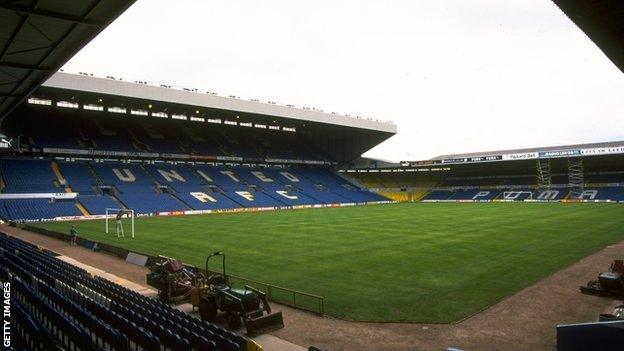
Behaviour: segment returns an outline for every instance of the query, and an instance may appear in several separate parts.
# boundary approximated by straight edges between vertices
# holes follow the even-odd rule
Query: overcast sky
[[[197,88],[217,93],[317,108],[396,122],[398,134],[369,152],[366,156],[398,161],[427,159],[441,154],[604,141],[624,140],[624,74],[549,0],[434,0],[426,1],[404,0],[327,0],[305,1],[281,0],[140,0],[67,64],[65,69]]]

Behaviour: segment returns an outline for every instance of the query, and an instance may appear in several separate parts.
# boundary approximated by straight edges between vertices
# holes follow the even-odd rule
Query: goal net
[[[530,191],[505,191],[504,190],[502,199],[504,200],[511,201],[515,201],[532,200],[533,198],[533,193]]]
[[[105,225],[105,232],[107,233],[112,232],[119,237],[124,237],[125,230],[130,229],[131,237],[134,238],[135,236],[135,214],[133,210],[129,209],[110,208],[106,208]],[[128,229],[127,228],[128,221],[130,225]]]

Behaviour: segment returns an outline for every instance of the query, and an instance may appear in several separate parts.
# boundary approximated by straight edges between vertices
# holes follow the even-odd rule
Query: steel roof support
[[[57,40],[53,44],[36,64],[39,68],[42,64],[67,37],[78,27],[78,23],[73,23],[67,31]],[[27,74],[18,82],[8,95],[18,95],[20,99],[32,93],[32,89],[24,94],[15,94],[21,86],[36,70],[29,70]],[[100,4],[102,0],[99,0],[92,5],[86,12],[83,16],[83,18],[87,16]],[[0,105],[5,102],[8,97],[3,97]],[[25,17],[20,25],[20,29],[26,21]],[[34,6],[33,4],[33,9],[36,8],[37,4],[36,2]],[[0,55],[0,61],[2,58]],[[24,15],[26,17],[29,15]],[[0,119],[0,123],[2,122]]]
[[[4,62],[0,61],[0,67],[29,70],[45,71],[49,71],[51,70],[47,67],[39,66],[35,65],[23,64],[7,62]]]
[[[63,21],[70,22],[77,24],[99,27],[102,27],[104,24],[99,21],[87,19],[83,17],[74,16],[66,14],[43,10],[39,10],[34,8],[28,8],[16,5],[0,3],[0,9],[4,9],[14,11],[23,14],[55,19]]]

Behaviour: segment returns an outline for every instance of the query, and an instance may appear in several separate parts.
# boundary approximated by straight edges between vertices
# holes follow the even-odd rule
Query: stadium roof
[[[154,118],[159,121],[171,120],[172,124],[185,123],[198,128],[247,128],[252,127],[295,132],[327,155],[331,161],[340,164],[348,162],[360,156],[373,147],[396,134],[396,125],[371,119],[358,118],[328,113],[313,109],[296,108],[292,106],[282,106],[271,103],[262,103],[256,100],[245,100],[235,97],[226,97],[186,88],[180,89],[164,85],[151,85],[144,82],[130,82],[111,77],[104,78],[94,77],[86,73],[74,74],[57,72],[41,86],[8,117],[13,121],[18,120],[25,113],[31,113],[33,109],[40,112],[44,106],[56,109],[70,108],[89,113],[103,116],[114,112],[117,120],[141,118],[147,120]],[[245,129],[252,132],[260,129]]]
[[[535,166],[536,160],[545,159],[564,162],[570,158],[583,157],[586,161],[591,160],[593,164],[606,164],[613,163],[620,164],[624,158],[624,141],[618,142],[606,142],[544,147],[518,149],[442,155],[428,160],[414,161],[404,161],[393,163],[361,157],[349,163],[345,169],[349,172],[356,170],[360,172],[367,172],[366,169],[379,169],[403,171],[405,169],[432,166],[437,167],[450,165],[459,166],[463,169],[472,169],[477,172],[484,167],[507,167],[512,170],[520,164]]]
[[[319,110],[305,109],[241,99],[234,97],[227,97],[183,89],[172,88],[168,86],[159,86],[147,84],[143,82],[131,82],[110,78],[101,78],[83,74],[74,74],[59,72],[50,77],[42,86],[46,88],[53,88],[74,91],[80,93],[123,97],[167,104],[173,104],[266,116],[288,120],[319,123],[329,125],[370,130],[380,132],[396,134],[397,130],[396,125],[371,119],[358,118],[323,112]]]
[[[619,141],[617,142],[608,142],[592,143],[556,146],[515,149],[492,151],[457,154],[450,154],[438,156],[431,159],[432,160],[457,159],[467,158],[484,157],[496,155],[524,154],[535,153],[541,153],[564,151],[601,148],[616,148],[624,146],[624,141]]]
[[[13,0],[15,1],[0,1],[0,120],[28,96],[45,80],[130,6],[137,0]]]
[[[624,1],[618,0],[553,0],[554,3],[593,41],[622,72],[624,72]]]

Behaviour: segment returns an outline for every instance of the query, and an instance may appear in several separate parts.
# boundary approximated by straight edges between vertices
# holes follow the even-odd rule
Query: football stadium
[[[395,163],[361,156],[401,131],[394,123],[217,94],[195,89],[59,70],[64,64],[135,2],[118,0],[79,1],[21,0],[0,3],[0,220],[0,278],[4,292],[4,348],[12,350],[213,350],[225,351],[292,350],[328,351],[349,350],[623,350],[624,338],[624,141],[602,142],[454,154]],[[623,4],[617,1],[553,1],[623,72],[624,66]]]

